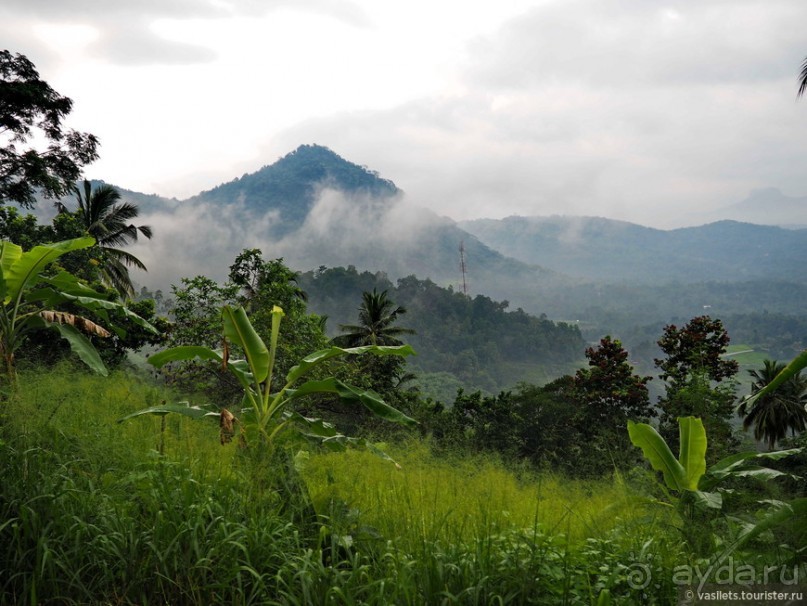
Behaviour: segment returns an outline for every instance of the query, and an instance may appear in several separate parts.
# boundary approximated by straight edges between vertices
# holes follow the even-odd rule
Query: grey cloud
[[[217,55],[211,49],[201,46],[171,41],[156,35],[149,30],[148,23],[134,19],[123,25],[109,21],[99,29],[101,35],[92,45],[94,53],[105,57],[115,63],[125,65],[162,64],[188,64],[213,61]]]
[[[803,36],[799,26],[807,15],[807,6],[784,1],[654,3],[637,0],[580,0],[543,5],[506,24],[493,36],[476,39],[470,46],[468,73],[472,83],[502,90],[549,87],[562,83],[609,88],[621,87],[676,86],[684,84],[769,80],[790,76],[794,59],[803,53]]]
[[[361,8],[349,1],[330,2],[326,0],[278,0],[263,2],[256,0],[235,0],[228,2],[213,0],[144,0],[136,2],[121,2],[106,0],[76,0],[72,2],[53,2],[49,0],[5,0],[0,13],[7,15],[6,25],[13,19],[30,24],[36,22],[56,24],[88,25],[97,29],[102,38],[93,45],[97,56],[117,64],[132,65],[173,64],[192,64],[212,61],[216,54],[202,44],[188,44],[165,39],[151,31],[150,25],[158,19],[191,19],[261,15],[280,8],[289,8],[325,14],[354,26],[365,26],[369,22]],[[7,39],[13,34],[0,23],[0,34]],[[48,53],[42,49],[36,48],[36,56]]]

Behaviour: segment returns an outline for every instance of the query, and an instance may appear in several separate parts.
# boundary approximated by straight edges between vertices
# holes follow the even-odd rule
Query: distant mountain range
[[[412,207],[398,186],[367,168],[349,162],[326,147],[305,144],[270,165],[183,201],[122,190],[123,197],[140,205],[142,223],[155,226],[155,238],[132,249],[150,268],[150,274],[135,278],[154,287],[165,288],[197,273],[223,280],[230,263],[243,248],[259,247],[267,258],[282,258],[300,272],[321,267],[354,266],[360,270],[382,271],[392,280],[412,274],[458,290],[467,285],[469,294],[482,293],[537,314],[544,312],[554,317],[578,317],[595,301],[606,308],[610,299],[620,309],[639,297],[636,287],[713,282],[755,283],[740,300],[751,309],[761,280],[807,284],[807,231],[723,220],[696,227],[665,231],[609,219],[589,217],[511,217],[500,220],[483,219],[458,223],[424,208]],[[777,199],[776,210],[763,213],[770,218],[788,215],[798,221],[804,200],[788,198],[775,190],[762,190],[727,210],[727,216],[740,217],[758,213],[763,200]],[[682,301],[688,297],[685,291],[699,292],[698,298],[686,302],[687,309],[699,308],[704,297],[702,289],[680,289]],[[768,303],[772,309],[785,312],[797,302]],[[621,298],[602,285],[620,286]],[[464,254],[465,275],[461,270],[460,246]]]
[[[773,225],[791,228],[802,228],[807,227],[807,197],[793,197],[783,194],[779,189],[773,188],[756,189],[745,199],[737,203],[719,210],[711,215],[704,215],[705,223],[723,219],[729,219],[749,223],[764,225]]]
[[[725,220],[698,227],[663,231],[624,222],[588,217],[511,217],[501,220],[483,219],[458,223],[460,227],[478,237],[482,242],[508,256],[589,281],[664,284],[672,281],[693,282],[714,280],[731,282],[762,279],[807,280],[807,230],[792,230]]]

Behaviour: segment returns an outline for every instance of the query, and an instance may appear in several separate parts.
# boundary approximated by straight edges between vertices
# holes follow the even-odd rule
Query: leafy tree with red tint
[[[738,362],[724,358],[730,339],[721,321],[707,316],[700,316],[692,319],[680,329],[674,325],[667,325],[658,344],[667,358],[656,359],[655,364],[662,371],[661,378],[667,382],[666,395],[658,401],[662,410],[659,431],[668,442],[678,446],[678,417],[694,416],[702,419],[710,439],[709,459],[715,461],[729,453],[736,444],[730,421],[733,414],[736,393],[733,379],[738,371]]]
[[[708,316],[700,316],[692,319],[680,329],[673,325],[665,326],[662,338],[658,341],[658,345],[666,355],[666,358],[654,360],[656,366],[662,370],[661,378],[674,384],[684,383],[693,373],[702,373],[711,381],[718,382],[732,378],[738,373],[738,364],[736,360],[722,359],[731,340],[720,319],[713,320]]]
[[[607,424],[623,431],[627,419],[637,420],[655,416],[655,412],[650,405],[647,384],[652,378],[648,376],[642,377],[635,374],[633,368],[628,361],[628,353],[619,341],[607,336],[600,340],[599,347],[589,347],[584,354],[589,361],[589,368],[578,370],[575,376],[575,389],[577,397],[587,405],[589,421]]]

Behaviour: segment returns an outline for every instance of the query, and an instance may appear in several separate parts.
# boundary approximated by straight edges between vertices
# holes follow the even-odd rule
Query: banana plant
[[[125,336],[123,329],[110,325],[109,330],[86,318],[56,308],[67,303],[89,310],[108,322],[108,311],[119,310],[139,325],[155,333],[151,325],[118,302],[110,301],[68,272],[62,271],[52,275],[45,274],[44,270],[64,254],[94,245],[95,241],[91,236],[36,246],[27,252],[12,242],[0,241],[0,353],[4,363],[3,371],[10,384],[15,385],[15,354],[31,332],[43,329],[54,329],[69,343],[72,350],[86,365],[96,372],[106,376],[107,371],[97,351],[84,333],[108,338],[111,334],[110,330],[121,336]]]
[[[365,442],[340,434],[333,425],[320,419],[308,418],[291,409],[290,404],[301,398],[317,394],[334,394],[347,403],[362,405],[375,415],[386,420],[409,426],[415,425],[416,421],[385,403],[378,394],[370,390],[362,390],[331,377],[319,380],[304,380],[312,370],[329,360],[339,357],[365,354],[406,356],[415,353],[410,346],[366,346],[350,348],[331,347],[309,354],[290,370],[282,382],[275,385],[273,373],[281,320],[284,314],[280,307],[274,306],[271,315],[271,327],[268,346],[252,325],[244,309],[227,305],[222,308],[224,346],[220,351],[201,346],[180,346],[163,351],[148,358],[148,362],[159,369],[169,363],[197,359],[215,361],[232,374],[243,388],[240,419],[226,409],[210,410],[186,404],[154,406],[118,419],[122,421],[145,414],[163,415],[177,413],[196,418],[213,415],[220,418],[223,443],[226,433],[231,433],[233,422],[245,422],[255,427],[265,443],[270,444],[286,429],[290,429],[307,438],[315,440],[331,448],[340,450],[350,443],[371,447]],[[230,355],[233,344],[244,353],[244,359],[233,360]]]
[[[706,462],[707,436],[701,419],[693,417],[678,418],[680,443],[679,456],[675,457],[666,442],[653,427],[647,424],[628,421],[628,430],[631,442],[641,450],[654,469],[662,474],[664,485],[675,493],[674,503],[683,523],[682,531],[687,541],[694,547],[702,547],[711,536],[701,523],[705,512],[719,513],[723,508],[723,497],[719,484],[729,478],[754,478],[764,481],[791,475],[759,464],[762,459],[776,460],[801,452],[799,448],[770,452],[745,452],[732,455],[723,459],[707,469]],[[744,541],[757,534],[752,526],[744,528]],[[779,519],[768,512],[763,514],[763,518]]]
[[[766,481],[789,474],[756,464],[760,459],[776,460],[801,452],[798,448],[772,452],[745,452],[732,455],[723,459],[707,469],[706,462],[707,436],[701,419],[694,417],[682,417],[678,419],[680,443],[679,454],[677,460],[666,442],[651,425],[628,421],[628,431],[632,443],[641,449],[645,457],[656,471],[661,472],[666,486],[682,497],[691,497],[696,504],[712,509],[721,509],[723,504],[721,492],[715,490],[722,481],[732,477],[754,478]]]

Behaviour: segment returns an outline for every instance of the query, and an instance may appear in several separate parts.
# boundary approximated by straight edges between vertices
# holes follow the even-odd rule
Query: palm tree
[[[804,431],[807,426],[807,380],[799,373],[792,377],[775,391],[758,398],[749,411],[744,401],[738,409],[738,413],[745,416],[743,423],[745,430],[754,424],[754,438],[759,441],[766,441],[769,449],[773,449],[776,442],[786,437],[788,430],[794,433]],[[785,368],[785,364],[770,360],[765,360],[763,369],[747,371],[755,380],[752,386],[752,393],[757,393],[768,384]]]
[[[395,305],[387,296],[387,290],[378,293],[374,287],[372,293],[365,291],[362,295],[362,303],[359,309],[359,325],[340,325],[340,329],[346,333],[334,339],[335,343],[351,347],[365,345],[399,345],[403,343],[398,337],[405,334],[414,334],[414,330],[393,325],[406,311],[405,307]]]
[[[83,194],[77,185],[74,189],[79,207],[75,213],[88,233],[96,239],[96,244],[102,250],[103,260],[101,270],[103,282],[118,291],[123,298],[133,296],[134,290],[129,274],[128,267],[134,267],[146,271],[146,267],[137,257],[119,248],[137,241],[139,233],[151,240],[153,233],[150,226],[137,226],[129,222],[140,214],[137,206],[128,202],[120,202],[121,198],[120,194],[112,185],[102,184],[93,189],[90,181],[83,180]],[[60,213],[69,212],[63,204],[56,205]]]
[[[797,97],[801,97],[807,89],[807,58],[804,59],[799,77],[799,87]]]

